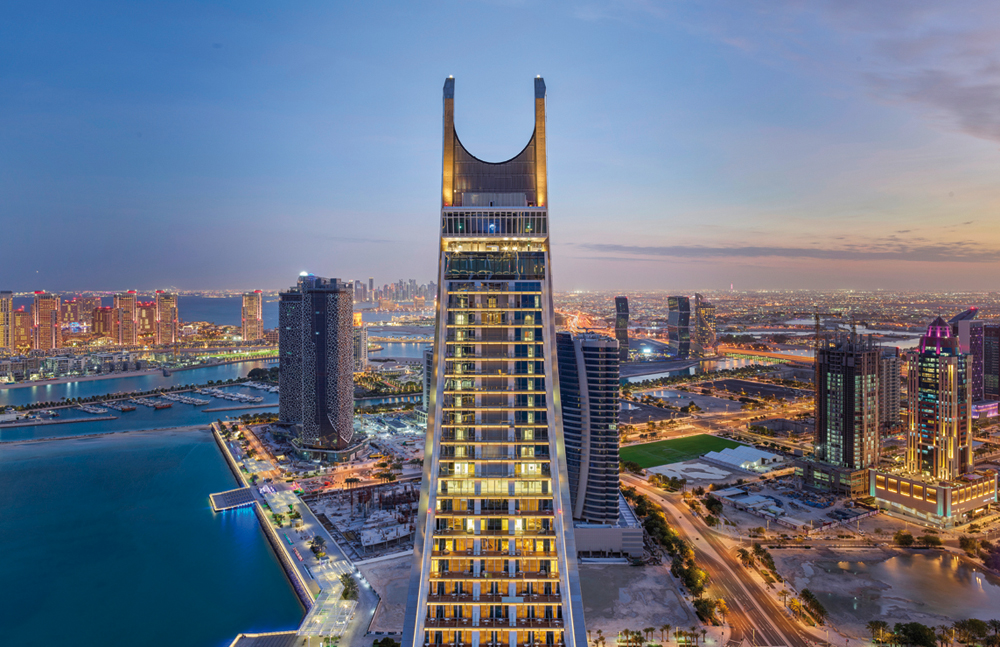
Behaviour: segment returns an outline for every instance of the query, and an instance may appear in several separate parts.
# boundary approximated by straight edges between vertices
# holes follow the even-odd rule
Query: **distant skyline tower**
[[[354,372],[363,372],[368,370],[369,363],[368,358],[368,336],[367,325],[363,320],[363,313],[356,311],[353,315],[352,339],[353,343],[354,367]]]
[[[670,296],[668,300],[667,339],[670,350],[679,358],[687,358],[691,356],[691,310],[689,297],[683,296]]]
[[[625,296],[617,296],[615,299],[615,308],[616,312],[615,325],[615,335],[619,345],[619,358],[621,362],[626,362],[629,358],[629,336],[628,332],[629,316],[629,309],[628,298]]]
[[[22,306],[12,311],[12,331],[14,352],[19,353],[25,353],[31,351],[34,345],[33,330],[33,319],[32,312]]]
[[[60,316],[61,312],[61,301],[60,296],[37,290],[34,294],[34,300],[32,312],[33,318],[33,348],[37,350],[50,350],[62,347],[61,334],[61,321]]]
[[[561,416],[549,250],[547,208],[545,82],[535,78],[535,130],[526,147],[510,161],[489,164],[471,155],[460,142],[454,126],[454,79],[449,77],[444,84],[444,125],[438,302],[430,406],[412,571],[403,626],[402,647],[451,644],[519,647],[536,644],[587,647],[579,581]]]
[[[264,330],[262,314],[263,306],[263,298],[261,289],[256,291],[243,293],[242,298],[242,337],[243,341],[255,341],[264,338]]]
[[[614,525],[618,521],[619,459],[618,421],[619,415],[619,364],[618,341],[600,334],[560,332],[556,334],[561,408],[567,460],[568,477],[575,520],[598,524]]]
[[[879,416],[883,435],[894,430],[898,431],[902,421],[901,413],[902,409],[901,391],[904,360],[899,349],[895,347],[882,348],[879,363]]]
[[[716,338],[716,329],[715,306],[709,302],[700,294],[695,294],[694,320],[692,339],[692,353],[698,357],[705,357],[715,354]]]
[[[972,402],[979,402],[985,400],[984,379],[985,321],[975,319],[979,309],[972,308],[953,318],[949,321],[953,335],[958,338],[960,351],[970,356],[971,360],[971,377],[970,386]]]
[[[949,481],[971,471],[973,466],[971,419],[972,404],[971,391],[971,358],[961,352],[958,338],[953,336],[951,327],[939,316],[929,325],[927,333],[921,338],[917,359],[909,366],[908,385],[908,420],[906,462],[910,474],[921,474],[944,481]]]
[[[113,305],[115,312],[115,325],[116,341],[118,345],[131,346],[138,344],[137,311],[137,294],[134,289],[123,293],[114,294]]]
[[[176,294],[157,289],[156,293],[156,344],[173,344],[177,342],[179,322],[178,302]]]
[[[0,349],[10,352],[14,350],[13,299],[13,292],[7,291],[0,291]]]
[[[353,436],[353,418],[354,390],[353,377],[354,355],[352,340],[353,291],[350,286],[337,279],[329,279],[303,273],[295,286],[279,294],[279,353],[281,364],[279,375],[279,423],[293,426],[303,449],[339,450],[347,447]]]
[[[819,348],[816,358],[817,372],[815,419],[815,458],[828,464],[853,470],[867,469],[878,462],[880,449],[879,380],[881,351],[869,338],[846,334]]]

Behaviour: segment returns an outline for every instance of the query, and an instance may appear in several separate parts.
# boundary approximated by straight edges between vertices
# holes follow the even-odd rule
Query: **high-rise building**
[[[619,358],[622,363],[629,360],[629,337],[628,333],[629,315],[629,309],[628,298],[625,296],[616,296],[615,301],[616,316],[615,323],[615,335],[619,345]]]
[[[368,336],[367,325],[363,321],[363,313],[356,311],[353,315],[352,342],[353,344],[354,366],[354,372],[361,372],[367,371],[368,367]]]
[[[921,338],[918,356],[914,365],[910,366],[908,381],[908,419],[906,465],[910,473],[923,474],[942,480],[951,480],[971,470],[973,462],[971,420],[972,405],[971,386],[971,357],[961,352],[958,339],[952,335],[951,327],[939,316],[930,325],[926,334]]]
[[[667,334],[668,344],[672,353],[679,358],[687,358],[691,356],[691,314],[689,297],[683,296],[670,296],[668,300],[668,313]]]
[[[113,305],[115,312],[115,326],[116,344],[126,346],[132,346],[138,344],[137,309],[137,293],[133,289],[123,293],[114,294]]]
[[[175,344],[178,340],[179,321],[178,300],[176,293],[170,293],[160,290],[156,290],[156,344]]]
[[[25,353],[31,350],[34,346],[34,341],[33,330],[34,326],[32,312],[25,310],[24,305],[12,311],[12,332],[14,352],[19,353]]]
[[[899,349],[895,347],[882,348],[879,360],[879,415],[882,435],[898,430],[902,422],[901,413],[902,406],[901,395],[902,370],[905,363]]]
[[[709,302],[700,294],[695,294],[694,324],[691,342],[692,353],[698,357],[705,357],[715,354],[716,340],[716,329],[715,306]]]
[[[74,298],[77,303],[79,322],[88,326],[92,326],[92,316],[93,310],[102,306],[102,301],[100,297],[89,297],[79,296]]]
[[[13,293],[9,291],[0,291],[0,350],[11,352],[14,350],[13,300]]]
[[[878,462],[880,447],[879,383],[880,363],[880,351],[870,338],[852,335],[845,335],[819,348],[816,356],[817,372],[815,419],[815,457],[820,461],[836,466],[854,470],[867,469]]]
[[[56,349],[62,346],[61,339],[60,296],[37,290],[34,294],[34,301],[32,313],[33,317],[33,348],[37,350],[47,350]]]
[[[95,335],[115,340],[117,336],[116,323],[117,325],[117,309],[110,307],[97,307],[92,313],[92,321],[91,332]]]
[[[569,485],[574,519],[590,523],[615,525],[619,517],[619,452],[618,429],[619,405],[619,364],[618,341],[595,333],[573,334],[569,332],[558,332],[557,339],[558,373]]]
[[[244,293],[242,299],[242,339],[245,341],[254,341],[262,339],[264,331],[262,315],[262,307],[263,299],[261,290],[254,290],[256,291]]]
[[[145,302],[141,301],[137,301],[136,306],[136,326],[138,336],[156,335],[157,329],[157,324],[156,301],[151,301]]]
[[[279,376],[279,423],[294,426],[301,446],[307,449],[338,450],[346,448],[353,437],[353,372],[354,360],[352,338],[352,289],[337,279],[329,279],[303,273],[295,286],[279,294],[279,353],[281,365]]]
[[[485,163],[469,153],[459,140],[454,127],[454,80],[449,78],[444,85],[444,141],[438,307],[427,440],[412,573],[403,628],[402,647],[445,644],[521,646],[539,644],[583,646],[587,644],[577,567],[571,504],[561,420],[549,256],[545,132],[545,84],[540,77],[535,80],[535,131],[526,147],[515,158],[499,163]]]
[[[1000,401],[1000,323],[992,322],[984,322],[983,341],[983,366],[984,400]]]
[[[960,343],[947,322],[939,317],[931,323],[916,352],[907,363],[908,401],[905,466],[903,470],[870,470],[870,494],[876,498],[880,506],[901,514],[947,527],[971,519],[997,502],[997,474],[993,470],[974,470],[972,447],[972,401],[971,388],[972,358],[961,350]]]
[[[422,401],[422,408],[424,412],[429,412],[432,384],[432,380],[434,369],[434,351],[433,344],[423,350],[423,378]]]
[[[975,320],[970,317],[960,319],[956,317],[949,322],[954,336],[958,338],[960,352],[970,356],[970,390],[973,403],[985,400],[984,363],[985,322],[981,320]],[[973,316],[979,311],[972,309]]]

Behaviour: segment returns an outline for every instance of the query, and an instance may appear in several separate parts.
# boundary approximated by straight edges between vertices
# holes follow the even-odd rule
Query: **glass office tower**
[[[515,158],[496,164],[475,159],[462,145],[454,129],[454,79],[447,79],[444,88],[444,140],[439,292],[425,459],[412,573],[402,640],[403,647],[440,644],[522,646],[540,644],[587,645],[577,571],[570,496],[560,413],[549,255],[545,150],[545,83],[540,77],[535,79],[535,130],[527,146]]]

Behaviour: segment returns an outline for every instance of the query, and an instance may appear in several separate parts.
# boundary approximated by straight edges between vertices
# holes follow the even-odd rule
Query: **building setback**
[[[618,341],[595,333],[575,334],[560,331],[557,335],[557,349],[561,406],[567,461],[567,465],[574,520],[591,523],[613,525],[618,522],[619,458],[618,426],[619,406],[619,366]]]
[[[445,644],[518,646],[540,644],[586,647],[587,642],[577,568],[570,495],[560,412],[556,405],[559,390],[549,257],[544,80],[535,78],[535,130],[525,149],[507,162],[486,163],[471,155],[462,145],[454,128],[454,80],[449,77],[444,86],[444,138],[438,307],[426,447],[413,564],[402,635],[402,647]]]
[[[352,292],[349,286],[336,279],[327,279],[304,273],[299,277],[297,285],[279,294],[279,352],[281,367],[279,374],[279,422],[294,428],[296,437],[304,449],[340,450],[348,447],[353,435],[353,397]]]

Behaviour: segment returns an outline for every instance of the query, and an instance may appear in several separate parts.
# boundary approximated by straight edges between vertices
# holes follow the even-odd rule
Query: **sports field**
[[[620,461],[633,461],[643,468],[647,468],[691,460],[700,457],[706,453],[739,446],[737,442],[705,434],[626,447],[620,449]]]

